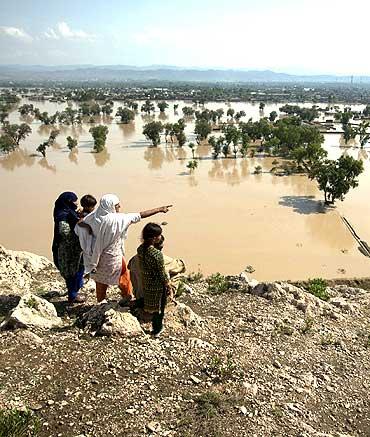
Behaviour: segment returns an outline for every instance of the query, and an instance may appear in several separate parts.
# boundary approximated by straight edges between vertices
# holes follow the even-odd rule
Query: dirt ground
[[[370,305],[356,306],[354,311],[341,313],[339,318],[324,316],[309,317],[292,304],[236,291],[216,294],[207,293],[205,283],[193,285],[193,293],[181,296],[178,300],[188,304],[199,317],[197,323],[181,326],[172,323],[170,312],[167,318],[165,331],[158,340],[147,335],[131,338],[93,336],[71,324],[87,308],[83,305],[68,309],[60,296],[49,297],[56,305],[59,314],[68,322],[65,328],[41,332],[25,330],[0,332],[0,408],[29,408],[40,418],[42,424],[39,436],[83,436],[87,437],[110,436],[141,436],[149,434],[161,436],[341,436],[370,436]],[[1,309],[3,314],[18,301],[16,297],[2,296]]]

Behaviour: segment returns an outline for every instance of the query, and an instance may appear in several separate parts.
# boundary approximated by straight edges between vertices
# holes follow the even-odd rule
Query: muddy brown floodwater
[[[151,148],[142,133],[142,125],[152,119],[138,114],[134,123],[127,125],[117,124],[116,120],[102,119],[109,127],[106,151],[99,154],[91,153],[93,142],[88,131],[91,125],[85,124],[80,127],[63,126],[54,147],[47,151],[47,158],[42,158],[35,153],[36,147],[47,138],[51,129],[32,121],[32,133],[22,144],[18,151],[0,158],[1,197],[0,244],[15,250],[26,250],[51,257],[52,221],[53,202],[62,191],[73,190],[80,196],[89,192],[97,197],[112,191],[121,197],[124,211],[132,212],[167,204],[174,204],[170,213],[153,218],[158,222],[169,222],[164,228],[166,239],[165,254],[185,259],[189,271],[201,271],[205,274],[216,272],[235,274],[240,272],[249,264],[255,269],[253,276],[260,280],[281,279],[302,279],[316,277],[349,277],[370,275],[370,260],[360,253],[356,242],[342,222],[340,215],[344,213],[362,238],[370,242],[370,218],[369,149],[360,150],[355,143],[347,148],[341,147],[340,135],[326,135],[325,146],[331,158],[347,153],[364,161],[365,171],[360,178],[360,186],[349,194],[335,209],[324,211],[322,204],[322,194],[317,190],[315,182],[308,180],[305,175],[281,177],[270,175],[272,158],[221,159],[211,160],[210,146],[198,146],[196,156],[203,157],[194,173],[190,175],[186,165],[191,155],[189,147],[180,148],[163,143],[157,148]],[[145,221],[131,227],[126,245],[127,257],[133,256],[139,243],[141,230]],[[236,110],[243,110],[256,121],[261,115],[257,105],[237,103],[231,105]],[[171,101],[165,117],[156,112],[154,119],[173,121],[181,116],[182,101],[176,116]],[[64,108],[64,104],[32,102],[38,107],[51,113]],[[65,139],[69,134],[79,139],[78,151],[71,153],[67,148]],[[189,139],[193,139],[194,123],[188,122],[186,130]],[[267,115],[282,105],[266,105],[263,115]],[[18,112],[11,112],[10,122],[20,122]],[[226,113],[227,105],[211,103],[205,106],[211,108],[224,107]],[[264,167],[261,175],[252,174],[256,165]]]

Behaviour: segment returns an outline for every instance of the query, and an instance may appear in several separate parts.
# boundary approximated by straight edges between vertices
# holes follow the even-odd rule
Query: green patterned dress
[[[59,236],[58,259],[58,265],[61,275],[65,278],[69,278],[74,276],[83,266],[82,253],[78,237],[66,221],[60,221],[58,230]]]
[[[144,310],[150,313],[161,313],[161,303],[165,284],[169,281],[169,277],[165,271],[163,253],[152,246],[146,247],[142,244],[137,250],[143,280]]]

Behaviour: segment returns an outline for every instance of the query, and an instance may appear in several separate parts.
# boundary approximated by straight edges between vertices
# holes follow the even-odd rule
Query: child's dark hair
[[[95,207],[95,206],[97,203],[97,201],[94,196],[88,194],[81,197],[80,202],[81,206],[84,208],[88,208]]]
[[[144,226],[142,233],[142,238],[144,246],[149,247],[152,243],[154,238],[159,236],[162,234],[162,230],[161,226],[155,223],[149,223]]]

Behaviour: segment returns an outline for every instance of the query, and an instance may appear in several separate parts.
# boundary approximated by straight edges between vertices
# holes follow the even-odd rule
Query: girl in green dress
[[[144,311],[152,314],[152,334],[158,337],[163,328],[163,324],[164,312],[166,304],[167,296],[170,290],[169,285],[169,277],[165,271],[163,255],[162,252],[153,246],[161,240],[162,232],[162,228],[158,224],[152,223],[148,223],[144,228],[142,234],[142,239],[143,243],[139,246],[137,250],[143,281],[144,307]]]

